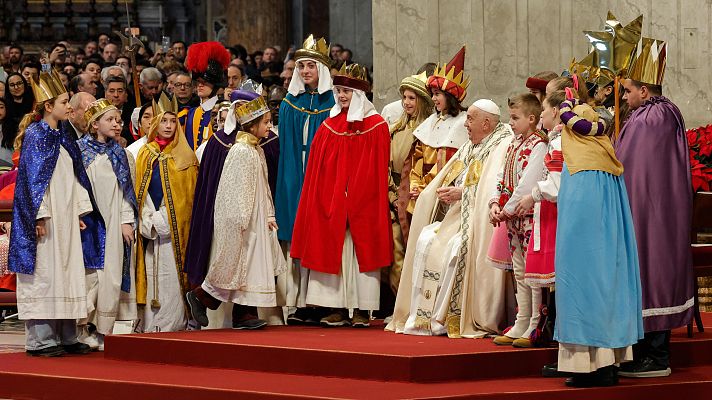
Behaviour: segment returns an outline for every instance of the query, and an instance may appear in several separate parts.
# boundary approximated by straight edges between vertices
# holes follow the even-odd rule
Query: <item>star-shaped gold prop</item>
[[[132,35],[128,37],[117,31],[113,32],[120,37],[122,44],[122,52],[124,52],[128,55],[131,62],[132,76],[132,81],[137,108],[141,106],[141,98],[139,88],[139,77],[136,68],[136,54],[140,48],[144,47],[142,41]]]
[[[600,69],[610,71],[615,75],[625,76],[632,61],[635,50],[641,36],[643,15],[641,15],[625,26],[622,25],[613,14],[609,10],[603,31],[583,31],[598,56],[598,61]]]
[[[574,58],[572,60],[569,67],[569,73],[580,75],[587,82],[596,83],[599,75],[598,56],[595,51],[591,51],[588,55],[579,61]]]
[[[122,45],[122,50],[130,54],[132,53],[135,54],[140,47],[144,47],[143,43],[137,38],[133,36],[128,37],[124,35],[118,31],[114,31],[115,34],[120,37]]]

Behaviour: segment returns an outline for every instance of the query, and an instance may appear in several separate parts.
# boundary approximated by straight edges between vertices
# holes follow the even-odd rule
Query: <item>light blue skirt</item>
[[[564,163],[557,204],[558,210],[555,261],[557,314],[554,339],[562,343],[604,348],[622,348],[636,343],[644,335],[642,317],[642,297],[636,240],[628,198],[623,177],[600,171],[581,171],[571,176]]]

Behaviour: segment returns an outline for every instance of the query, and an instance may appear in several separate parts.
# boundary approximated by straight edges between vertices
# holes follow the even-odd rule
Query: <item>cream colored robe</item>
[[[81,185],[74,174],[72,158],[61,145],[56,165],[38,211],[37,219],[45,219],[46,236],[38,240],[34,275],[17,273],[17,304],[20,320],[41,319],[76,319],[85,318],[87,314],[83,254],[79,224],[79,217],[93,211],[88,193]]]
[[[420,324],[427,329],[411,330],[415,334],[444,334],[447,328],[449,336],[481,337],[488,333],[500,332],[506,322],[506,272],[485,266],[486,253],[492,233],[492,227],[488,220],[488,208],[489,192],[482,196],[475,196],[477,187],[489,188],[496,184],[496,176],[502,166],[506,150],[513,135],[507,125],[499,124],[492,136],[484,138],[481,149],[487,147],[487,141],[497,135],[505,135],[499,143],[491,149],[488,156],[481,163],[481,172],[477,186],[466,186],[464,190],[471,190],[467,214],[461,207],[461,202],[453,204],[439,227],[431,226],[438,202],[435,190],[458,175],[454,170],[459,162],[463,162],[464,153],[473,147],[467,142],[419,196],[412,222],[408,244],[392,322],[387,326],[387,330],[403,333],[412,310],[417,310],[413,302],[427,300],[431,307],[423,317],[430,320],[428,324]],[[425,257],[425,265],[441,274],[440,284],[435,293],[430,289],[429,297],[436,296],[434,303],[429,299],[425,299],[428,295],[417,282],[423,281],[422,276],[414,276],[415,257]],[[424,254],[418,254],[417,244],[422,231],[431,237],[432,249],[422,249]],[[466,254],[460,254],[462,233],[459,226],[468,226]],[[464,181],[466,185],[473,178],[466,177]],[[413,293],[415,286],[420,293]],[[463,225],[462,217],[467,219]]]
[[[146,287],[147,302],[139,312],[141,320],[138,326],[138,332],[167,332],[185,330],[187,325],[188,319],[183,300],[184,296],[179,281],[171,237],[168,213],[165,204],[165,199],[157,208],[153,203],[150,195],[146,195],[139,222],[139,232],[143,238],[149,239],[145,249]],[[161,304],[159,308],[152,307],[152,300],[155,296]],[[137,240],[143,240],[140,236]]]
[[[135,217],[133,208],[125,197],[119,185],[110,161],[106,154],[99,154],[91,164],[86,168],[87,174],[91,183],[97,205],[106,225],[106,236],[104,269],[95,270],[91,269],[86,269],[88,321],[96,326],[98,332],[105,335],[112,333],[115,320],[133,320],[137,318],[135,291],[135,285],[133,281],[129,293],[122,292],[121,288],[124,252],[122,229],[122,224],[128,224],[135,225]],[[127,151],[130,166],[134,163],[132,155]],[[131,270],[135,269],[135,263],[131,262]]]
[[[244,305],[262,307],[272,307],[285,304],[283,299],[278,303],[275,277],[286,271],[286,262],[280,248],[276,233],[268,228],[268,222],[274,222],[274,208],[267,178],[266,164],[263,150],[256,144],[260,140],[249,134],[240,131],[226,158],[216,195],[215,208],[215,224],[208,273],[202,286],[206,291],[219,300]]]

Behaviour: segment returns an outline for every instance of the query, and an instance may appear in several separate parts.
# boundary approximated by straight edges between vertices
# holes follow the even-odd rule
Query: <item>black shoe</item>
[[[593,372],[584,374],[576,374],[565,380],[565,385],[571,387],[583,388],[596,387],[603,387],[614,386],[618,384],[617,367],[613,365],[601,368]]]
[[[558,370],[558,363],[551,363],[553,364],[548,364],[543,367],[541,373],[543,377],[552,378],[569,377],[573,376],[573,373],[567,372],[563,372]]]
[[[298,308],[295,312],[291,314],[287,317],[287,325],[302,325],[306,324],[307,320],[309,317],[309,308]]]
[[[47,348],[36,350],[26,350],[26,354],[31,356],[42,357],[57,357],[61,356],[65,354],[65,352],[61,346],[53,346]]]
[[[207,309],[192,291],[186,293],[186,297],[190,310],[192,316],[195,321],[203,327],[208,327],[209,321],[207,314]]]
[[[661,377],[665,377],[671,375],[671,368],[659,364],[649,357],[646,357],[638,361],[629,362],[622,364],[618,375],[623,377],[636,378]]]
[[[260,329],[266,326],[267,322],[263,320],[256,318],[245,319],[241,321],[233,322],[233,329],[240,330],[253,330]]]
[[[65,352],[69,354],[86,354],[91,353],[92,349],[89,345],[79,342],[69,345],[63,345],[62,347],[64,351]]]

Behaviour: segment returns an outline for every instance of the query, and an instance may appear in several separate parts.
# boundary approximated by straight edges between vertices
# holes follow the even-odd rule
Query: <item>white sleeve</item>
[[[149,196],[147,196],[142,209],[139,227],[140,234],[148,239],[154,240],[160,237],[166,237],[170,236],[170,228],[168,224],[168,219],[165,207],[159,207],[158,211],[155,210]]]
[[[133,208],[130,203],[125,196],[122,196],[121,223],[124,224],[135,224],[135,219],[134,212]]]
[[[501,195],[501,190],[500,192],[499,186],[500,182],[502,182],[504,174],[504,167],[502,167],[497,174],[495,183],[495,187],[493,189],[488,205],[490,205],[494,203],[498,203]]]
[[[555,203],[557,202],[558,193],[560,185],[560,172],[556,171],[549,171],[547,178],[543,181],[539,181],[532,191],[532,195],[536,201],[546,200]]]
[[[44,194],[40,205],[37,213],[36,220],[47,219],[51,217],[51,211],[50,213],[51,206],[49,196],[49,186]]]
[[[547,150],[547,145],[545,142],[541,142],[533,148],[528,160],[527,166],[524,170],[517,186],[504,208],[504,212],[509,215],[514,215],[516,206],[524,195],[532,193],[532,190],[536,185],[538,181],[543,176],[544,160]]]

